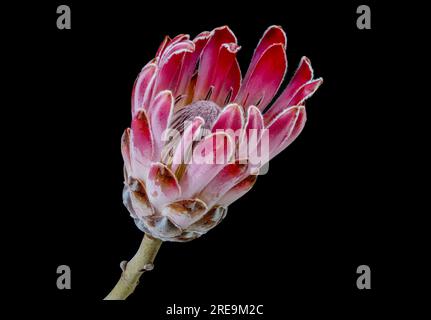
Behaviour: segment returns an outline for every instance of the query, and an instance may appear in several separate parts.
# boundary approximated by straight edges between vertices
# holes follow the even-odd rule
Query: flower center
[[[162,155],[162,161],[170,167],[172,166],[173,154],[179,143],[184,132],[185,126],[190,124],[194,119],[196,117],[203,117],[204,123],[200,132],[200,139],[209,134],[214,122],[217,118],[221,111],[221,108],[215,103],[211,101],[201,100],[192,103],[178,110],[174,114],[170,129],[174,129],[174,134],[165,145]],[[182,164],[177,167],[175,174],[179,180],[184,173],[187,164]],[[198,141],[194,141],[190,150],[185,150],[186,154],[184,157],[188,158],[197,142]]]
[[[184,130],[184,124],[188,121],[192,121],[195,117],[199,116],[203,118],[205,122],[203,128],[209,130],[220,113],[221,109],[217,104],[211,101],[201,100],[192,103],[186,106],[175,112],[171,126],[171,128],[177,130],[182,134]]]

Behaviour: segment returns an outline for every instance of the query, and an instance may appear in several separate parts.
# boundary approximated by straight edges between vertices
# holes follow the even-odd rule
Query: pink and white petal
[[[165,63],[174,55],[184,51],[189,52],[193,52],[195,48],[193,42],[189,40],[185,40],[174,44],[172,44],[167,48],[160,61],[160,65]]]
[[[309,98],[319,87],[323,80],[320,78],[312,81],[313,71],[309,58],[303,57],[297,70],[286,88],[269,109],[264,116],[266,123],[269,123],[273,118],[287,107],[301,104],[301,102]]]
[[[234,67],[237,64],[236,55],[240,48],[236,43],[225,43],[220,47],[219,54],[217,60],[216,65],[213,71],[214,73],[210,82],[210,86],[214,88],[211,95],[211,100],[215,102],[220,105],[223,105],[226,98],[226,93],[229,89],[225,89],[227,79],[233,66]]]
[[[186,94],[189,83],[196,69],[199,58],[204,47],[207,44],[210,34],[209,32],[204,32],[200,34],[193,40],[195,48],[193,52],[188,52],[185,54],[179,77],[177,87],[174,96],[177,97]]]
[[[268,48],[274,44],[282,44],[283,47],[286,48],[287,39],[284,30],[279,26],[273,25],[268,28],[264,33],[257,46],[254,52],[250,65],[249,70],[251,71],[264,53]]]
[[[247,84],[254,69],[257,63],[261,58],[265,51],[271,46],[275,44],[281,44],[284,48],[285,51],[286,43],[287,42],[285,33],[281,27],[272,25],[264,33],[257,46],[254,52],[253,56],[246,74],[243,81],[243,87]]]
[[[205,122],[203,118],[199,117],[195,117],[191,123],[186,127],[180,141],[176,147],[173,155],[172,164],[172,171],[175,173],[178,167],[182,164],[186,164],[190,162],[191,155],[193,142],[197,141],[197,140],[200,135],[200,131]]]
[[[130,147],[130,128],[127,128],[124,132],[121,139],[121,151],[125,167],[128,174],[131,174],[131,166]]]
[[[311,62],[306,56],[302,57],[299,65],[292,78],[289,82],[283,93],[283,100],[285,100],[289,97],[294,95],[297,90],[306,83],[313,79],[314,72],[312,67]]]
[[[217,203],[221,206],[227,207],[238,199],[242,197],[244,195],[250,190],[251,190],[253,186],[257,179],[257,175],[250,175],[238,183],[228,191],[226,193]]]
[[[235,146],[240,141],[242,130],[244,126],[244,119],[243,110],[241,106],[235,103],[233,103],[226,106],[218,116],[216,120],[215,120],[211,129],[211,132],[224,132],[228,134],[231,138]]]
[[[264,128],[264,123],[262,114],[259,109],[255,106],[252,105],[248,107],[247,118],[245,128],[245,137],[247,138],[250,136],[251,130],[257,130],[257,137],[260,137],[261,133],[261,132]]]
[[[131,126],[131,133],[130,137],[131,143],[131,148],[130,152],[131,158],[131,165],[132,171],[135,176],[144,180],[146,175],[147,169],[153,156],[154,150],[154,142],[148,119],[146,112],[143,109],[138,111],[135,117],[132,121]]]
[[[157,76],[157,80],[155,86],[155,92],[166,90],[172,90],[176,88],[178,83],[179,75],[185,54],[189,52],[193,52],[194,48],[189,48],[187,49],[183,49],[176,51],[170,55],[160,64],[160,68]]]
[[[179,52],[181,53],[171,56],[168,61],[162,65],[160,65],[160,69],[156,78],[154,91],[153,96],[159,92],[165,90],[172,90],[176,86],[178,79],[180,69],[182,64],[185,52]]]
[[[257,107],[253,106],[249,106],[247,113],[247,117],[243,131],[240,140],[239,150],[238,155],[239,159],[243,159],[248,158],[254,153],[260,141],[264,128],[264,124],[263,117],[260,111]]]
[[[286,138],[290,136],[294,128],[297,119],[300,113],[300,109],[305,107],[294,106],[285,110],[280,114],[269,124],[267,128],[269,135],[269,158],[271,159],[278,148]]]
[[[169,36],[166,36],[164,40],[160,46],[156,56],[158,59],[159,63],[164,63],[171,54],[178,49],[177,45],[183,42],[187,42],[189,39],[189,35],[183,34],[179,34],[172,39],[171,40]]]
[[[287,64],[287,60],[284,47],[281,43],[270,45],[267,49],[256,63],[254,68],[250,73],[248,80],[241,87],[236,101],[244,107],[251,105],[256,105],[262,112],[271,101],[280,87],[286,72]]]
[[[227,26],[223,26],[215,29],[211,33],[210,38],[208,41],[201,54],[197,80],[194,95],[194,100],[200,100],[205,98],[210,88],[218,58],[219,52],[222,45],[226,43],[237,43],[236,37],[233,33]]]
[[[301,105],[309,98],[314,94],[323,82],[323,78],[318,78],[307,83],[300,87],[298,90],[289,102],[288,105],[289,106],[297,105]]]
[[[158,78],[158,72],[156,71],[152,76],[150,80],[146,90],[145,91],[143,101],[143,106],[146,111],[148,111],[149,107],[150,107],[154,92],[155,92],[155,88],[156,82]]]
[[[184,230],[197,221],[204,215],[208,208],[206,204],[202,200],[198,199],[185,199],[178,201],[174,202],[167,205],[162,209],[161,214],[166,217],[175,225],[181,229]]]
[[[169,36],[165,36],[164,40],[163,40],[158,49],[156,53],[156,58],[160,58],[164,52],[166,48],[171,42],[171,40]]]
[[[149,115],[152,133],[154,138],[154,155],[153,159],[157,161],[162,158],[162,149],[165,144],[166,134],[172,117],[174,104],[174,99],[170,90],[166,90],[159,93],[153,100],[149,110]]]
[[[235,103],[233,103],[226,106],[218,116],[212,125],[211,132],[224,131],[230,129],[234,131],[241,129],[244,125],[244,119],[243,110],[241,106]]]
[[[306,111],[305,107],[300,106],[302,107],[299,107],[299,113],[292,131],[290,135],[285,138],[284,140],[276,150],[271,156],[271,160],[273,158],[281,152],[291,144],[299,135],[302,131],[305,125],[306,121]]]
[[[181,188],[175,176],[168,167],[163,164],[159,162],[156,162],[151,164],[146,181],[146,188],[147,194],[152,204],[160,210],[165,204],[176,200],[180,197],[181,193]]]
[[[189,40],[190,36],[187,34],[180,34],[176,36],[172,39],[172,40],[170,44],[172,45],[177,43],[180,42],[184,41]]]
[[[184,198],[192,198],[202,190],[224,167],[231,159],[234,152],[234,144],[229,135],[223,132],[216,132],[205,137],[194,149],[191,163],[187,167],[183,177],[180,181]]]
[[[229,190],[237,183],[244,178],[247,170],[247,164],[235,163],[227,164],[209,183],[201,192],[198,197],[201,199],[210,207],[217,203],[218,200]]]
[[[133,87],[132,92],[132,116],[134,116],[137,110],[143,108],[145,103],[146,102],[144,98],[145,96],[145,92],[150,89],[151,80],[155,75],[157,71],[157,65],[154,63],[148,63],[142,70],[136,80]]]
[[[217,100],[218,104],[223,106],[235,100],[241,85],[242,77],[240,67],[238,62],[236,58],[225,80],[220,92]]]

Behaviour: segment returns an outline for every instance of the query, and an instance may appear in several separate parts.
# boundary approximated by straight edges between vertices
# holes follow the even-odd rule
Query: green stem
[[[144,272],[152,269],[154,260],[163,241],[151,237],[147,235],[145,235],[138,250],[132,259],[124,266],[122,274],[119,280],[110,293],[106,296],[104,300],[125,300],[135,289],[139,282],[140,277]]]

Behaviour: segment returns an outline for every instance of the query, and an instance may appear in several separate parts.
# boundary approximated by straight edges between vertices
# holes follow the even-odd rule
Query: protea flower
[[[188,35],[181,34],[172,39],[166,36],[155,56],[141,71],[135,83],[132,94],[132,119],[131,128],[126,130],[122,139],[122,153],[124,160],[125,186],[123,196],[124,203],[140,229],[150,236],[146,246],[152,241],[158,249],[160,241],[188,241],[200,236],[218,224],[225,217],[228,206],[251,189],[256,180],[258,169],[265,163],[251,164],[241,151],[241,143],[248,140],[251,131],[255,133],[255,150],[261,146],[265,133],[268,140],[268,161],[284,149],[298,137],[306,121],[305,102],[317,89],[322,82],[321,78],[313,80],[313,72],[309,59],[303,57],[294,75],[278,98],[273,100],[284,79],[287,67],[285,33],[280,26],[271,26],[265,32],[254,52],[250,65],[243,79],[236,57],[240,47],[234,34],[226,25],[209,32],[203,32],[191,41]],[[210,150],[212,163],[196,163],[190,160],[197,150]],[[155,253],[145,262],[151,265]],[[143,261],[134,269],[142,271]]]

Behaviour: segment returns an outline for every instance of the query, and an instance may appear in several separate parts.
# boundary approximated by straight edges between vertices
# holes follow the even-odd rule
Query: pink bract
[[[306,119],[305,101],[315,92],[322,82],[322,78],[314,79],[310,60],[303,56],[295,73],[281,94],[273,101],[283,81],[287,69],[286,46],[286,35],[280,26],[271,26],[266,30],[255,51],[248,69],[243,79],[236,57],[240,47],[234,34],[226,25],[209,32],[203,32],[191,41],[188,35],[181,34],[172,39],[166,36],[155,56],[142,70],[135,83],[132,94],[132,119],[131,128],[126,130],[122,138],[122,153],[124,161],[125,183],[123,198],[125,204],[138,227],[147,234],[164,241],[188,241],[200,236],[218,224],[226,215],[227,207],[251,189],[258,177],[252,173],[251,166],[237,157],[238,140],[247,139],[250,129],[258,133],[258,140],[267,132],[269,139],[269,160],[278,154],[297,138],[304,126]],[[185,162],[188,154],[206,148],[214,152],[214,163]],[[182,134],[168,140],[165,135],[173,128]],[[239,137],[223,131],[227,129],[244,131]],[[192,141],[184,137],[195,138],[200,135],[201,139]]]

